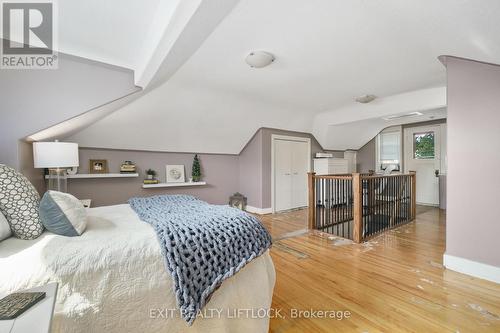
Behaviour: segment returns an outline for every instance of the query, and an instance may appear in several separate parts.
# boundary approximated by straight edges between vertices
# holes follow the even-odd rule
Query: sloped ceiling
[[[339,150],[360,148],[386,127],[408,123],[446,118],[446,87],[438,87],[412,91],[387,97],[381,97],[368,104],[350,103],[333,111],[329,111],[317,114],[314,119],[313,132],[319,141],[327,147],[334,147]],[[405,116],[418,111],[420,116],[387,120],[392,116]]]
[[[391,114],[439,109],[445,105],[445,70],[436,58],[443,53],[500,64],[500,2],[496,0],[470,1],[442,0],[401,1],[331,0],[304,1],[296,0],[241,0],[182,67],[165,83],[93,125],[69,138],[84,146],[133,149],[238,153],[253,133],[262,126],[312,132],[326,149],[358,148],[361,144],[355,123]],[[277,60],[270,66],[262,69],[251,69],[244,62],[244,58],[251,50],[265,50],[274,54]],[[375,94],[381,98],[372,105],[355,104],[352,99],[363,94]],[[343,124],[341,145],[335,135],[337,126]],[[374,130],[364,128],[367,134]]]

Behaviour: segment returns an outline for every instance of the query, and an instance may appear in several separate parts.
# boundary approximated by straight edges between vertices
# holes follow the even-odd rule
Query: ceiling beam
[[[136,77],[135,84],[145,89],[151,89],[160,85],[168,80],[192,55],[240,0],[183,0],[178,2],[169,20],[161,13],[172,13],[171,8],[167,8],[166,4],[161,5],[152,25],[153,29],[163,29],[161,36],[155,33],[146,42],[145,52],[150,52],[144,55],[145,62],[139,66],[135,73]]]

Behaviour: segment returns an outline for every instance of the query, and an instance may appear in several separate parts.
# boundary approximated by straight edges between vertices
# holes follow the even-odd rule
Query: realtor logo
[[[2,20],[1,29],[2,43],[0,69],[56,69],[58,57],[55,51],[56,47],[55,42],[55,4],[51,2],[2,2],[1,7],[1,16]]]

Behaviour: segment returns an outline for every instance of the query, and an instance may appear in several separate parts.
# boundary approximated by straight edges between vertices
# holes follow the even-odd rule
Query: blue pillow
[[[87,215],[86,210],[81,202],[76,198],[70,194],[56,191],[47,191],[40,202],[40,206],[39,213],[41,221],[45,228],[51,232],[59,235],[68,236],[79,236],[84,232],[87,221]]]

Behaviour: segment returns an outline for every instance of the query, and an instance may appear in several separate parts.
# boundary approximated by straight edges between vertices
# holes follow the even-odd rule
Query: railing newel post
[[[315,186],[315,172],[309,172],[308,175],[308,229],[315,229],[316,211],[316,207]]]
[[[411,220],[414,220],[416,217],[416,171],[409,171],[409,172],[411,176]]]
[[[362,199],[362,179],[360,173],[353,173],[352,176],[353,198],[353,240],[357,243],[361,243],[363,235],[363,225],[362,220],[363,222]]]

